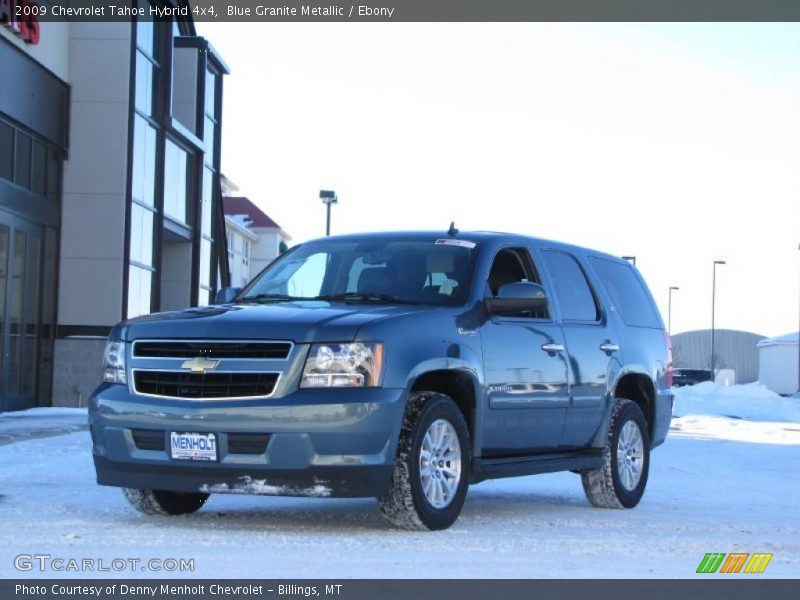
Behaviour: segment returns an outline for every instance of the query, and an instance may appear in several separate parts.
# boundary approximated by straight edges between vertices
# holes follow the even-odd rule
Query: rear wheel
[[[391,489],[387,495],[379,499],[380,509],[386,519],[395,527],[411,530],[438,530],[448,528],[458,518],[466,496],[471,465],[471,446],[469,432],[462,413],[447,395],[429,392],[417,392],[410,396],[399,441]]]
[[[638,504],[644,492],[649,474],[649,463],[650,441],[644,416],[638,405],[628,400],[618,399],[612,409],[611,421],[601,467],[583,471],[581,475],[584,490],[587,497],[594,506],[604,508],[633,508]]]
[[[131,505],[142,513],[150,515],[180,515],[194,513],[202,507],[209,497],[208,493],[186,493],[143,489],[123,488],[123,494]]]

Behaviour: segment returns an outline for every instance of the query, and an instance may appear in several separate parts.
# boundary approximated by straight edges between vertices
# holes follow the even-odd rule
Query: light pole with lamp
[[[727,262],[720,260],[715,260],[713,263],[712,276],[712,311],[711,334],[711,361],[710,368],[712,381],[716,381],[715,366],[715,304],[716,282],[716,269],[717,265],[725,265]]]
[[[673,291],[677,291],[681,288],[673,286],[670,286],[669,289],[668,312],[668,332],[671,336],[671,315],[672,293]]]
[[[338,203],[338,199],[336,193],[331,190],[320,190],[319,196],[322,201],[326,206],[327,210],[326,227],[326,236],[330,236],[331,212],[331,205]]]
[[[636,264],[636,256],[622,256],[621,258],[629,262],[633,265],[635,266]]]

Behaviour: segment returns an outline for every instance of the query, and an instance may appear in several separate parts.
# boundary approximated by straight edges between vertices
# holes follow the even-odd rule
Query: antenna
[[[459,231],[455,226],[454,220],[450,225],[448,232],[447,231],[448,235],[453,236],[458,235]]]

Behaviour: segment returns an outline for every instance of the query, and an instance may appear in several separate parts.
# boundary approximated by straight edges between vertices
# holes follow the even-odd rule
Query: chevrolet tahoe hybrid
[[[147,514],[186,514],[199,510],[213,492],[324,497],[375,497],[384,516],[394,526],[418,531],[449,528],[461,511],[469,485],[486,479],[567,470],[579,473],[587,499],[598,508],[632,508],[641,500],[648,478],[650,450],[665,441],[672,413],[670,340],[653,299],[636,268],[622,259],[589,249],[519,235],[458,231],[446,232],[379,233],[329,237],[298,245],[278,258],[243,289],[220,289],[216,305],[150,315],[122,322],[113,328],[105,351],[103,381],[91,397],[89,419],[98,484],[121,487],[132,506]]]

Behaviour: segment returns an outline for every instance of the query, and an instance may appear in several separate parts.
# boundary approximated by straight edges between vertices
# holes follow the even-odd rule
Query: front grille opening
[[[291,342],[184,342],[162,341],[137,341],[134,345],[134,358],[192,358],[200,356],[210,359],[265,359],[284,360],[288,357],[292,346]]]
[[[266,397],[272,394],[278,379],[278,373],[243,373],[239,372],[221,373],[199,373],[159,371],[134,371],[134,387],[137,393],[184,399],[220,399],[246,397]]]
[[[139,450],[150,450],[165,451],[165,431],[136,429],[132,429],[131,431],[134,443]]]
[[[264,454],[270,438],[269,434],[234,434],[232,433],[228,435],[228,452],[232,454],[251,454],[255,455]]]

